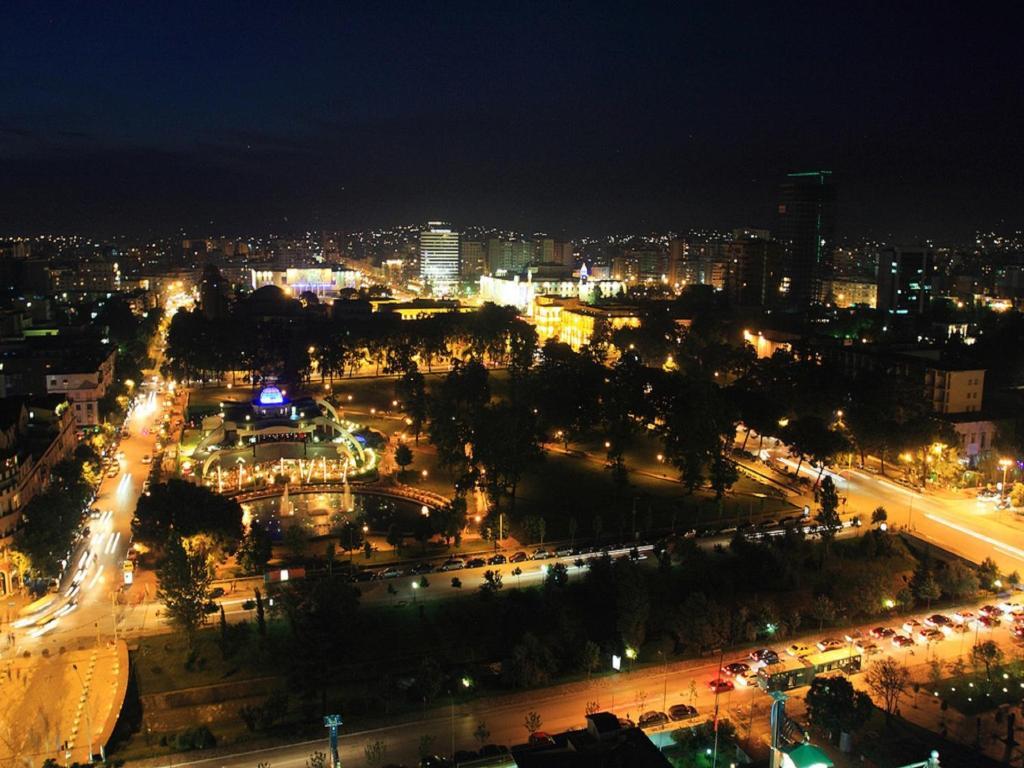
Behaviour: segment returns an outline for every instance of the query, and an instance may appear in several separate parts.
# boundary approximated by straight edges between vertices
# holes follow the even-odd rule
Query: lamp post
[[[998,463],[998,464],[1002,470],[1002,491],[1001,496],[1007,496],[1007,485],[1006,481],[1008,468],[1013,465],[1013,461],[1008,458],[1001,458]]]

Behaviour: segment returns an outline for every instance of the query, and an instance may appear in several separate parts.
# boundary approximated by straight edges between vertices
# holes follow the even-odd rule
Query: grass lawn
[[[986,680],[983,668],[978,674],[967,674],[942,680],[937,687],[928,684],[922,685],[922,691],[933,693],[937,691],[942,699],[948,702],[949,706],[967,715],[974,715],[994,709],[1003,704],[1017,705],[1024,697],[1024,675],[1008,669],[992,670],[991,680]]]

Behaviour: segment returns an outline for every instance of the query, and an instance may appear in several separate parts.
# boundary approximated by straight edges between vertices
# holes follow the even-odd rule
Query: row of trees
[[[200,311],[180,310],[171,320],[168,336],[166,372],[173,377],[195,380],[222,380],[228,373],[245,372],[251,381],[264,374],[295,383],[309,378],[315,367],[324,381],[352,373],[367,365],[374,365],[376,373],[400,373],[412,369],[414,359],[429,372],[435,364],[467,356],[497,365],[530,366],[537,342],[533,328],[518,318],[514,308],[487,304],[477,312],[435,315],[424,319],[402,321],[397,314],[379,313],[364,319],[335,320],[314,309],[287,311],[284,303],[280,312],[267,313],[265,306],[258,312],[242,300],[225,318],[209,319]]]
[[[93,489],[87,479],[88,467],[96,463],[95,453],[88,444],[82,443],[72,458],[59,463],[53,469],[47,489],[34,497],[22,510],[22,524],[15,537],[13,550],[21,572],[31,571],[36,576],[46,578],[58,576],[62,570],[62,562],[69,552],[81,527]]]

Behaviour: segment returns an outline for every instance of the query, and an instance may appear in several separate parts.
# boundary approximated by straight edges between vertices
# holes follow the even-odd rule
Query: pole
[[[719,702],[722,667],[724,660],[724,648],[719,648],[719,660],[718,669],[716,674],[715,699],[714,732],[714,744],[712,768],[717,768],[717,763],[719,740]]]
[[[451,738],[450,753],[453,760],[455,751],[454,748],[455,744],[454,723],[454,691],[451,694],[451,706],[450,729]]]

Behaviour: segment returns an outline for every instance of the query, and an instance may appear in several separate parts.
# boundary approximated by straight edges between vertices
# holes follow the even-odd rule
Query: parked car
[[[659,711],[649,711],[642,714],[639,719],[638,723],[641,728],[656,727],[669,723],[670,719],[666,713]]]
[[[691,719],[697,716],[698,712],[695,707],[685,704],[677,704],[669,708],[669,716],[671,720],[676,721]]]
[[[974,620],[976,616],[972,611],[966,610],[961,610],[954,613],[952,619],[959,624],[967,624]]]
[[[569,547],[561,547],[554,552],[555,556],[560,558],[565,557],[570,557],[573,553],[573,549]]]
[[[429,562],[419,562],[411,570],[412,574],[420,575],[433,572],[434,570],[434,565]]]
[[[501,554],[497,554],[487,559],[487,564],[492,565],[498,565],[507,563],[508,559],[505,555]]]
[[[807,645],[805,644],[797,643],[788,647],[786,651],[788,655],[799,658],[810,655],[816,652],[816,647]]]
[[[553,555],[550,551],[542,548],[538,548],[532,553],[531,559],[536,560],[550,559]]]
[[[404,575],[403,570],[397,567],[392,566],[387,568],[380,572],[380,578],[384,579],[388,579],[400,577]]]
[[[465,567],[465,561],[459,558],[451,558],[443,563],[440,568],[441,571],[449,571],[461,569]]]
[[[527,561],[529,558],[525,552],[519,551],[509,557],[508,560],[511,563],[519,563]]]
[[[922,623],[914,619],[908,619],[902,626],[903,631],[910,635],[916,634],[922,627]]]
[[[820,651],[825,652],[840,649],[846,644],[842,641],[835,638],[826,638],[817,642],[817,647]]]
[[[880,648],[874,641],[863,639],[855,641],[854,647],[864,655],[867,656],[874,655],[880,652]]]
[[[914,643],[910,637],[901,634],[897,634],[892,636],[891,640],[892,644],[895,648],[905,648],[913,645]]]
[[[1003,610],[998,607],[993,605],[984,605],[979,610],[979,614],[982,616],[988,616],[1000,618],[1003,614]]]
[[[927,628],[943,630],[950,628],[954,623],[952,619],[941,614],[935,614],[925,618],[923,623]]]
[[[537,731],[529,735],[528,740],[529,746],[553,746],[555,743],[554,739],[547,733],[543,731]]]
[[[918,636],[921,642],[927,643],[928,642],[937,642],[945,639],[945,635],[941,630],[932,628],[924,628],[919,631]]]
[[[486,562],[484,558],[472,558],[466,562],[466,568],[476,568],[485,566]]]

